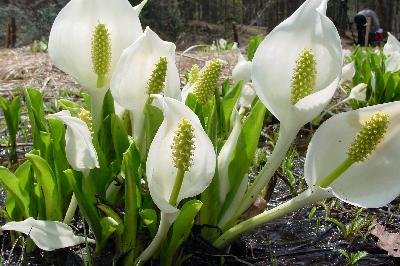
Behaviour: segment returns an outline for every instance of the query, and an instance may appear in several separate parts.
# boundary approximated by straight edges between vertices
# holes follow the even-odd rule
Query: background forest
[[[214,39],[223,37],[229,40],[234,40],[232,24],[237,23],[237,33],[240,37],[245,32],[251,35],[267,32],[292,13],[304,0],[161,0],[149,0],[142,15],[143,24],[151,26],[165,38],[176,42],[179,48],[184,48],[195,43],[210,43]],[[0,44],[6,43],[7,27],[15,17],[16,27],[16,47],[28,44],[35,40],[46,39],[55,16],[69,0],[0,0]],[[400,0],[330,0],[328,10],[329,14],[343,35],[349,29],[354,16],[360,9],[369,8],[374,10],[378,13],[383,29],[398,34],[400,30]],[[130,0],[134,6],[142,0]],[[201,34],[202,31],[212,32],[215,36],[208,34]],[[351,30],[347,34],[351,37]],[[250,28],[241,25],[251,26]]]

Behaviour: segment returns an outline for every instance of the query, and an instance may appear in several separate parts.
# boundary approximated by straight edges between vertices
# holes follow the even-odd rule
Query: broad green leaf
[[[119,117],[114,114],[112,115],[111,116],[111,132],[115,153],[117,162],[116,163],[120,165],[122,164],[123,155],[125,152],[129,147],[129,137],[127,132],[122,122]]]
[[[29,217],[29,205],[30,199],[28,194],[23,190],[17,177],[6,168],[4,167],[0,167],[0,180],[2,184],[8,193],[12,196],[8,203],[7,209],[12,208],[8,211],[10,216],[13,218],[14,215],[18,217],[21,215],[26,218]]]
[[[230,128],[230,120],[232,113],[233,110],[236,104],[241,92],[243,84],[243,81],[241,81],[238,83],[230,89],[222,100],[221,106],[222,110],[224,129],[225,127],[225,132],[229,132]]]
[[[82,106],[76,103],[66,99],[60,99],[59,98],[58,103],[62,108],[70,111],[70,112],[73,116],[77,116],[80,112],[80,110],[82,107]]]
[[[10,101],[12,102],[8,102],[5,98],[1,97],[0,98],[0,107],[2,110],[5,117],[5,119],[9,133],[10,136],[14,141],[16,136],[18,129],[20,121],[21,111],[21,104],[19,96],[17,96]]]
[[[41,142],[40,135],[40,131],[48,132],[47,121],[46,123],[45,116],[43,98],[42,94],[38,90],[31,88],[25,89],[25,100],[32,131],[33,139],[33,145],[34,149],[40,149]]]
[[[252,163],[257,148],[266,110],[265,106],[259,100],[257,102],[249,115],[243,124],[241,130],[236,146],[230,160],[228,171],[230,186],[231,188],[226,198],[224,206],[221,213],[223,213],[229,206],[235,197],[244,177],[248,172]]]
[[[264,35],[256,35],[258,36],[251,37],[249,42],[247,52],[247,56],[249,61],[252,61],[255,53],[257,49],[261,43],[264,39]]]
[[[88,223],[95,236],[96,241],[103,242],[102,234],[102,230],[101,217],[98,212],[96,207],[96,198],[90,193],[88,193],[82,189],[82,174],[69,169],[64,172],[69,183],[73,190],[79,206],[79,210]]]
[[[109,89],[105,95],[103,102],[102,111],[102,120],[106,119],[109,116],[115,113],[114,104],[114,100],[113,98],[110,90]]]
[[[2,109],[5,119],[7,127],[9,134],[9,144],[11,145],[10,156],[10,163],[17,163],[18,160],[16,148],[16,139],[21,117],[21,105],[19,96],[16,96],[10,103],[4,98],[0,97],[0,109]]]
[[[36,179],[42,189],[44,198],[46,215],[46,219],[51,220],[57,221],[62,219],[62,209],[60,199],[60,194],[58,190],[57,182],[53,172],[48,164],[44,159],[39,156],[32,154],[26,154],[27,159],[30,161],[33,167]]]
[[[139,212],[139,214],[141,218],[143,224],[146,225],[149,231],[152,238],[156,235],[157,231],[157,223],[158,219],[157,216],[157,212],[153,209],[144,209]]]
[[[192,200],[185,203],[181,209],[179,214],[172,227],[169,241],[168,241],[166,250],[162,252],[162,265],[172,265],[174,256],[179,248],[188,237],[189,236],[196,217],[202,206],[202,202],[198,200]]]
[[[69,184],[64,175],[64,171],[69,168],[69,164],[66,157],[65,148],[65,128],[64,124],[60,121],[56,119],[49,119],[48,121],[50,129],[51,138],[52,156],[53,157],[52,166],[57,181],[58,189],[60,193],[60,199],[64,209],[68,207],[69,202],[68,202],[71,196],[72,190]]]
[[[20,187],[21,187],[22,191],[26,194],[29,199],[26,203],[28,206],[29,212],[29,216],[36,217],[37,215],[37,201],[35,193],[35,188],[33,172],[31,167],[31,163],[28,161],[26,161],[20,165],[16,170],[14,174],[18,178]]]
[[[154,138],[163,120],[164,116],[163,117],[163,113],[158,107],[148,104],[146,104],[144,109],[145,121],[144,128],[145,126],[145,147],[146,151],[145,153],[146,155]]]
[[[136,181],[139,175],[139,168],[141,163],[141,159],[140,154],[134,142],[132,142],[129,148],[123,157],[122,171],[121,175],[125,178],[125,214],[124,221],[123,246],[123,252],[131,252],[135,253],[137,226],[137,213],[138,215],[136,189],[137,185]]]

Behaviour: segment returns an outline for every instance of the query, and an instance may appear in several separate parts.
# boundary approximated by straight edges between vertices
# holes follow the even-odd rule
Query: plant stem
[[[244,232],[251,230],[260,225],[266,223],[284,216],[303,207],[308,205],[331,197],[333,195],[328,191],[322,189],[318,187],[313,187],[315,188],[310,188],[300,194],[294,198],[270,210],[265,211],[262,213],[234,226],[221,235],[213,244],[216,247],[220,249],[228,245],[240,235]]]
[[[156,235],[150,244],[142,253],[136,261],[134,265],[139,266],[137,265],[142,265],[153,256],[153,255],[159,248],[162,242],[165,238],[172,223],[173,218],[176,213],[166,213],[161,210],[161,215],[160,224],[158,228]],[[176,176],[174,185],[170,197],[169,202],[172,206],[176,206],[178,197],[183,181],[185,171],[179,168]]]
[[[320,181],[317,185],[321,187],[322,188],[326,188],[332,183],[352,165],[355,163],[352,160],[348,159],[346,159],[342,164],[337,167],[334,171]]]
[[[167,235],[169,228],[171,224],[169,220],[170,220],[168,216],[172,214],[161,212],[161,217],[160,222],[157,233],[156,234],[154,238],[150,244],[141,254],[136,260],[134,264],[135,266],[139,266],[142,265],[152,257],[157,251],[162,242],[165,238]]]
[[[71,198],[71,200],[68,208],[63,222],[66,224],[70,224],[73,218],[78,204],[74,193]]]
[[[278,169],[286,155],[301,126],[293,126],[286,129],[281,125],[279,136],[278,140],[273,151],[266,164],[260,172],[256,178],[253,184],[249,187],[244,196],[237,210],[233,216],[226,222],[220,223],[222,229],[233,222],[252,205],[255,200],[262,190],[268,183],[275,172]]]
[[[102,121],[102,110],[104,98],[108,90],[107,88],[97,88],[99,89],[94,89],[88,90],[89,96],[90,94],[91,106],[91,113],[93,125],[94,132],[97,133],[100,129]]]
[[[327,113],[328,113],[335,108],[349,101],[351,99],[348,97],[343,100],[335,104],[328,108],[324,111],[323,110],[322,114],[318,117],[320,121]]]
[[[183,182],[184,174],[185,173],[183,169],[178,169],[178,171],[173,188],[169,201],[169,202],[172,206],[176,206],[177,204],[177,199]]]

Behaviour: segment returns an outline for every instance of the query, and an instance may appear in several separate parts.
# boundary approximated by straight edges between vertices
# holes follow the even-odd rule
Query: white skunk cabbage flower
[[[242,80],[243,80],[244,84],[248,83],[251,79],[251,62],[246,60],[242,54],[241,53],[239,49],[237,49],[238,60],[232,72],[232,78],[235,84]]]
[[[355,68],[355,64],[354,61],[343,66],[342,71],[341,79],[340,84],[342,84],[346,82],[352,82],[354,76],[356,72]]]
[[[67,127],[65,137],[66,145],[65,150],[67,159],[69,163],[74,170],[79,171],[87,175],[90,169],[99,168],[98,156],[92,142],[92,138],[91,133],[86,123],[80,119],[72,116],[68,110],[64,110],[57,113],[48,115],[47,117],[57,119],[64,123]]]
[[[239,113],[241,113],[246,109],[250,109],[254,100],[255,99],[257,95],[251,83],[247,83],[249,84],[244,85],[242,89],[241,93],[238,100],[238,105],[240,109],[239,108]]]
[[[150,94],[160,94],[180,100],[180,80],[178,71],[175,61],[175,44],[161,40],[157,34],[147,27],[145,31],[138,40],[123,51],[111,81],[111,91],[115,101],[125,109],[130,111],[133,119],[133,124],[134,136],[136,140],[140,139],[142,134],[144,123],[144,116],[143,111]]]
[[[183,103],[172,98],[154,95],[155,99],[158,100],[164,113],[164,119],[154,138],[149,150],[146,166],[146,172],[149,189],[153,200],[160,210],[169,214],[178,212],[177,206],[182,199],[195,196],[204,191],[211,182],[215,172],[216,164],[216,157],[213,145],[202,127],[198,117]],[[180,189],[174,204],[170,203],[170,199],[177,176],[181,169],[184,173]],[[187,129],[184,133],[180,133],[179,129]]]
[[[334,196],[350,204],[366,208],[376,208],[384,206],[396,198],[400,193],[400,180],[398,176],[398,167],[400,160],[398,153],[400,146],[400,101],[369,107],[336,115],[323,123],[314,135],[308,149],[305,164],[305,178],[309,188],[290,200],[272,209],[266,211],[234,226],[222,234],[213,244],[216,248],[221,248],[229,244],[242,233],[251,230],[257,226],[271,221],[308,205]]]
[[[273,114],[277,118],[285,125],[293,124],[302,125],[310,121],[318,115],[330,101],[339,83],[342,67],[342,51],[340,37],[332,21],[326,15],[327,0],[307,0],[295,13],[276,27],[262,42],[255,54],[252,65],[252,78],[256,92],[260,99]]]
[[[281,122],[278,141],[269,159],[269,163],[264,167],[246,193],[236,213],[236,218],[248,209],[268,182],[280,165],[297,134],[301,127],[319,115],[330,101],[339,83],[342,69],[342,50],[340,36],[332,21],[326,16],[327,0],[306,0],[291,16],[276,27],[262,42],[256,52],[252,62],[252,81],[257,95],[270,112]]]
[[[386,67],[386,71],[393,72],[395,72],[400,71],[400,43],[397,38],[390,33],[388,33],[388,38],[387,42],[384,47],[383,50],[384,55],[387,57],[385,63]]]
[[[96,73],[97,68],[107,68],[108,72],[102,73],[104,76],[104,81],[101,87],[107,87],[115,65],[123,50],[138,38],[143,33],[139,18],[139,14],[130,4],[128,0],[116,0],[112,1],[104,0],[71,0],[60,12],[56,18],[52,27],[49,38],[49,54],[52,60],[53,64],[65,72],[71,75],[85,88],[91,90],[97,88],[98,73]],[[104,37],[103,41],[109,40],[109,51],[104,51],[104,57],[111,57],[106,59],[104,63],[108,63],[108,66],[96,66],[92,53],[97,48],[94,44],[102,40],[95,40],[98,32],[99,25],[104,25],[104,34],[97,37]]]
[[[66,224],[60,222],[52,221],[36,220],[31,217],[23,221],[17,222],[9,222],[2,226],[0,230],[4,231],[5,230],[17,231],[25,234],[29,236],[40,249],[47,251],[52,251],[58,249],[74,246],[85,242],[85,238],[81,236],[74,235],[73,230]],[[89,242],[95,242],[91,239],[88,239]]]
[[[224,39],[222,38],[218,40],[218,44],[220,49],[222,50],[226,50],[228,42]]]
[[[361,83],[352,88],[352,89],[349,95],[345,101],[352,99],[354,99],[360,101],[366,101],[366,94],[368,85],[364,83]]]
[[[400,180],[398,174],[398,167],[400,160],[398,153],[400,149],[400,101],[369,107],[336,115],[325,122],[314,135],[309,146],[305,163],[305,176],[307,183],[310,187],[318,186],[319,182],[342,164],[347,159],[353,162],[331,183],[326,187],[332,190],[333,195],[344,201],[357,206],[368,208],[377,208],[386,205],[400,194]]]
[[[102,106],[104,97],[109,87],[109,83],[116,64],[123,50],[138,38],[143,32],[139,18],[139,13],[143,5],[148,1],[143,1],[140,5],[134,8],[130,4],[128,0],[116,0],[112,1],[104,0],[71,0],[59,13],[54,22],[50,33],[48,49],[51,60],[54,65],[74,78],[89,94],[91,98],[91,109],[96,132],[100,127]]]

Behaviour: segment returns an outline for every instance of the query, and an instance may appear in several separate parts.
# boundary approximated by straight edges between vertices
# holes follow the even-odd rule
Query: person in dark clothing
[[[383,30],[381,29],[379,20],[377,15],[375,11],[369,9],[365,9],[357,13],[358,14],[354,17],[354,21],[356,25],[358,33],[358,40],[357,45],[358,43],[361,47],[365,45],[365,38],[368,20],[369,17],[371,22],[370,28],[369,37],[369,44],[373,44],[378,43],[383,40]]]

